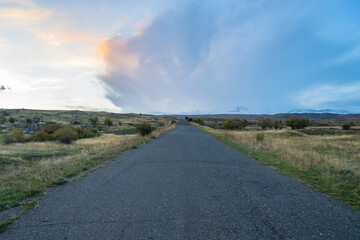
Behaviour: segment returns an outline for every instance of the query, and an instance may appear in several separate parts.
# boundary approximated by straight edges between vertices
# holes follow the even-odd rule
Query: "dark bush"
[[[189,117],[185,116],[185,119],[188,120],[188,118]]]
[[[151,134],[151,133],[153,129],[149,123],[142,123],[137,125],[136,124],[136,129],[138,133],[142,136],[146,136],[150,134]]]
[[[27,124],[31,124],[32,123],[32,119],[30,118],[26,118],[26,120],[25,120]]]
[[[342,125],[342,129],[345,130],[351,130],[351,125],[349,123],[345,123]]]
[[[205,124],[204,120],[200,118],[196,118],[193,120],[196,124],[197,123],[201,125],[204,126]]]
[[[273,123],[273,127],[276,129],[282,129],[283,125],[282,121],[280,120],[274,120]]]
[[[193,118],[189,117],[187,120],[187,121],[192,122],[193,120]]]
[[[262,119],[261,119],[257,121],[257,125],[261,127],[263,129],[272,128],[272,121],[270,119],[266,118]]]
[[[291,127],[291,129],[302,129],[310,125],[310,123],[309,119],[305,117],[301,118],[297,117],[290,117],[289,119],[285,120],[285,125]]]
[[[8,120],[10,124],[11,123],[14,123],[15,122],[15,118],[11,117],[10,116]]]
[[[50,120],[49,121],[45,121],[45,125],[56,125],[57,123],[57,122]]]
[[[56,140],[60,142],[65,144],[69,144],[78,139],[78,135],[76,129],[72,127],[65,127],[56,131],[55,134]]]
[[[171,124],[175,124],[177,121],[173,119],[171,120]]]
[[[119,126],[121,126],[122,122],[121,124],[121,121],[118,121]]]

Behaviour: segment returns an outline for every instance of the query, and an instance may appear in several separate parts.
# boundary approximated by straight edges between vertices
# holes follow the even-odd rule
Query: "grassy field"
[[[124,122],[121,126],[117,125],[105,128],[100,137],[81,139],[76,141],[71,144],[63,144],[56,142],[39,142],[17,143],[8,145],[0,144],[0,210],[2,210],[16,206],[26,199],[43,193],[48,187],[66,183],[69,177],[74,176],[80,172],[88,169],[128,149],[135,148],[150,141],[153,138],[159,137],[160,135],[169,131],[176,126],[173,122],[171,117],[166,117],[131,115],[123,116],[119,114],[116,116]],[[136,133],[134,123],[147,122],[152,124],[157,129],[152,132],[150,136],[143,137]],[[89,116],[93,117],[95,116],[102,117],[95,113],[85,112],[84,119]],[[50,120],[65,123],[60,116],[59,119],[53,118]],[[61,115],[61,110],[53,116]],[[11,114],[15,117],[19,115]]]
[[[260,130],[256,128],[241,131],[218,129],[196,125],[201,129],[213,135],[222,141],[253,157],[262,161],[266,164],[275,167],[287,175],[300,179],[312,184],[320,190],[328,193],[333,196],[346,202],[360,210],[360,131],[355,130],[351,131],[343,131],[338,127],[327,128],[311,127],[301,130],[292,130],[288,129],[276,130]]]
[[[5,126],[0,124],[0,133],[7,132],[14,128],[21,128],[27,126],[26,121],[27,118],[33,119],[34,117],[38,117],[42,121],[46,122],[48,121],[52,121],[63,124],[69,124],[72,122],[77,121],[83,124],[88,124],[88,119],[91,118],[98,117],[101,124],[105,118],[110,118],[115,125],[111,128],[105,130],[109,132],[116,131],[119,133],[124,130],[127,131],[127,129],[134,129],[134,125],[144,122],[150,123],[155,126],[164,124],[168,122],[170,118],[166,116],[159,116],[140,114],[125,114],[102,112],[79,111],[75,110],[70,111],[54,110],[41,110],[19,109],[0,109],[0,116],[5,114],[7,119],[13,117],[16,121],[12,124],[7,123]],[[119,127],[119,120],[122,123]]]

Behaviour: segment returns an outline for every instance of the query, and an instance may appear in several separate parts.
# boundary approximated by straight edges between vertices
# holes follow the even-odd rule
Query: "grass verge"
[[[199,129],[207,133],[212,135],[217,139],[230,146],[262,162],[266,165],[274,167],[289,177],[295,178],[315,188],[320,191],[328,194],[354,207],[355,209],[360,210],[360,178],[349,171],[339,170],[333,167],[327,168],[314,164],[305,168],[303,168],[291,161],[284,155],[266,150],[256,147],[253,148],[244,144],[232,141],[226,134],[222,135],[218,133],[213,132],[208,128],[193,124],[195,126]]]
[[[54,142],[28,143],[20,143],[0,146],[0,155],[9,160],[0,162],[2,165],[0,173],[0,211],[21,205],[22,201],[40,194],[50,187],[60,185],[68,182],[70,178],[85,170],[89,169],[105,161],[118,155],[126,150],[148,143],[152,139],[158,137],[174,128],[177,124],[172,124],[157,129],[150,136],[142,137],[139,135],[123,135],[105,134],[96,138],[79,140],[70,145],[66,145]],[[29,151],[40,157],[28,160]],[[68,153],[67,155],[50,154],[60,151]]]

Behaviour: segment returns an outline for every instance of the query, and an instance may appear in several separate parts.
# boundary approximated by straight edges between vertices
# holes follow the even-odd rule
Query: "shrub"
[[[171,124],[175,124],[177,121],[173,119],[171,120]]]
[[[108,117],[104,119],[103,124],[109,127],[113,125],[113,121],[109,118]]]
[[[60,142],[65,144],[69,144],[78,139],[78,135],[76,129],[72,127],[65,127],[56,131],[55,134],[56,140]]]
[[[44,126],[44,127],[40,130],[48,134],[53,134],[62,127],[60,124],[52,124]]]
[[[227,119],[223,125],[224,128],[229,130],[238,129],[245,129],[247,125],[248,127],[248,122],[247,120],[233,119],[228,119],[228,121]]]
[[[193,120],[190,116],[187,120],[187,121],[192,122]]]
[[[342,125],[342,129],[345,130],[351,130],[351,124],[347,123],[345,123]]]
[[[121,121],[118,121],[119,126],[121,126],[122,122],[121,124]]]
[[[93,126],[95,128],[98,124],[99,120],[98,117],[93,117],[95,118],[88,118],[88,120],[89,124]]]
[[[13,130],[12,129],[11,135],[17,143],[18,142],[24,142],[25,140],[25,135],[21,129],[17,128]]]
[[[81,122],[76,120],[71,123],[74,125],[81,125]]]
[[[185,119],[188,120],[188,116],[185,116]]]
[[[14,123],[15,122],[15,118],[11,117],[10,116],[8,120],[10,124],[11,123]]]
[[[290,117],[289,119],[285,120],[285,125],[291,127],[291,129],[302,129],[310,125],[310,123],[309,119],[305,117],[301,118],[297,117]]]
[[[3,143],[7,145],[14,143],[15,143],[15,141],[14,137],[8,134],[6,135],[4,135],[2,139]]]
[[[104,125],[100,125],[100,124],[96,126],[96,128],[100,133],[102,131],[104,127],[102,126]]]
[[[76,128],[77,134],[79,139],[84,138],[90,138],[95,137],[100,135],[100,134],[96,128],[86,129],[80,128]]]
[[[270,119],[266,118],[262,119],[261,119],[257,121],[257,125],[261,127],[263,129],[271,128],[272,126],[272,121]]]
[[[151,133],[153,129],[149,123],[141,123],[136,126],[136,129],[141,136],[146,136],[150,134],[151,134]]]
[[[55,141],[56,138],[55,137],[54,133],[52,133],[50,134],[44,131],[39,131],[34,134],[33,141],[39,142],[50,141]]]
[[[32,123],[32,119],[30,118],[26,118],[25,122],[28,124],[31,124]]]
[[[276,129],[282,129],[283,125],[282,121],[280,120],[277,120],[273,121],[273,127]]]
[[[194,122],[199,124],[203,126],[205,125],[205,123],[203,119],[199,118],[195,118],[194,121]]]
[[[46,121],[45,124],[46,125],[56,125],[57,123],[55,121],[49,120],[50,121]]]
[[[259,133],[261,134],[256,134],[256,141],[263,141],[265,136],[264,135],[263,133]]]

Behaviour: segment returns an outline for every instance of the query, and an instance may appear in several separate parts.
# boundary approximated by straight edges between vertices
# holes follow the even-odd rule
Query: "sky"
[[[0,108],[63,109],[93,110],[119,112],[151,113],[155,112],[180,113],[198,110],[205,112],[223,112],[240,110],[244,113],[275,113],[286,112],[296,109],[332,109],[360,113],[360,2],[356,0],[296,0],[193,0],[124,0],[120,1],[110,0],[97,1],[93,0],[0,0]]]

